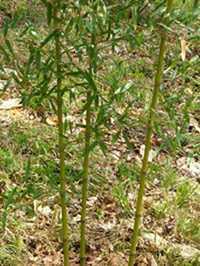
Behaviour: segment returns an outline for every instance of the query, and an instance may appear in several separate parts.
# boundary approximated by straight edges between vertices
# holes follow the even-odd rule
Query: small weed
[[[119,203],[125,213],[130,213],[131,210],[129,202],[127,195],[127,184],[124,180],[124,182],[121,182],[118,184],[113,188],[113,192],[112,192],[114,197]]]
[[[12,152],[11,150],[3,149],[5,148],[0,148],[0,157],[1,163],[0,170],[4,171],[10,174],[11,173],[18,171],[20,168],[20,164],[16,158],[16,157]]]
[[[11,188],[4,193],[2,199],[3,197],[3,207],[1,215],[1,226],[3,231],[5,230],[7,222],[8,216],[9,218],[9,213],[13,208],[14,206],[16,209],[16,203],[18,200],[20,193],[20,189],[15,186],[16,187]]]
[[[127,180],[128,178],[129,182],[136,181],[138,177],[139,173],[139,167],[136,165],[132,166],[134,165],[129,165],[125,163],[124,164],[123,162],[118,165],[117,174],[117,176],[119,180]]]
[[[190,240],[192,240],[198,242],[200,238],[200,231],[199,222],[198,218],[184,217],[186,218],[179,218],[179,219],[177,223],[177,228],[180,233],[186,238]]]
[[[189,181],[186,181],[182,183],[177,186],[176,197],[176,203],[179,208],[180,208],[186,205],[189,201],[195,190],[194,186],[192,185],[191,184]]]
[[[165,201],[161,202],[157,202],[152,206],[152,210],[154,215],[157,219],[165,218],[169,212],[169,202]]]
[[[23,253],[27,250],[25,250],[25,245],[21,236],[20,235],[16,235],[16,236],[11,237],[10,241],[4,245],[0,247],[0,265],[3,266],[16,266],[23,265],[22,262]]]
[[[165,190],[169,190],[174,188],[176,184],[177,178],[177,174],[175,170],[175,169],[167,167],[167,168],[164,169],[163,176],[161,181],[161,185]]]
[[[181,257],[180,254],[180,250],[178,249],[170,248],[170,249],[166,251],[166,257],[167,255],[168,264],[166,265],[180,266],[178,265],[185,266],[198,266],[199,264],[199,258],[198,256],[191,259],[183,259],[182,255]]]
[[[15,266],[19,265],[20,261],[18,256],[17,253],[17,247],[11,244],[7,245],[5,245],[1,247],[0,248],[0,265],[5,266]]]
[[[163,170],[162,166],[156,163],[152,162],[149,166],[149,170],[148,177],[150,181],[153,181],[155,178],[156,177],[160,179],[162,178]]]
[[[133,189],[133,185],[134,183],[137,179],[139,172],[138,166],[136,165],[133,166],[125,163],[123,162],[124,163],[120,163],[117,170],[118,183],[113,189],[113,195],[117,200],[125,213],[130,213],[131,209],[131,208],[128,197],[128,191]]]

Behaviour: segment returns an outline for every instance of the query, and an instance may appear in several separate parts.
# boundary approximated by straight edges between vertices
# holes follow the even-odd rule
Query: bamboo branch
[[[149,110],[149,117],[147,123],[147,130],[145,144],[145,149],[140,176],[140,183],[137,200],[136,205],[136,210],[135,219],[131,241],[131,246],[130,250],[128,266],[133,266],[135,262],[136,256],[136,249],[138,241],[139,232],[139,228],[141,223],[141,218],[143,214],[143,198],[145,190],[146,177],[147,173],[148,165],[148,160],[151,147],[151,139],[153,130],[154,114],[155,114],[158,97],[160,87],[163,75],[164,59],[165,52],[166,48],[166,41],[167,35],[165,30],[163,29],[161,36],[159,53],[156,72],[155,77],[153,94],[151,104]],[[172,8],[173,0],[167,0],[166,16],[170,13]]]

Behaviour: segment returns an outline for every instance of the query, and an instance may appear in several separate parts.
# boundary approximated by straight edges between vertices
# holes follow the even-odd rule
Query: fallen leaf
[[[192,159],[184,157],[182,157],[178,159],[176,163],[177,163],[178,168],[185,171],[193,176],[200,176],[200,163],[196,161],[196,160],[192,158]]]
[[[189,164],[189,170],[191,174],[191,175],[196,176],[200,176],[200,163],[196,161],[193,159],[192,159]]]
[[[150,150],[149,155],[148,161],[151,162],[152,162],[152,161],[157,155],[157,151],[153,150]],[[143,158],[145,150],[145,145],[141,145],[140,150],[140,154]]]
[[[154,243],[158,248],[163,249],[168,245],[168,242],[163,238],[162,237],[155,233],[156,234],[149,232],[142,232],[144,233],[142,235],[144,239]]]
[[[200,133],[200,129],[198,121],[193,117],[190,117],[189,126],[189,127],[194,128],[195,131],[199,133]]]
[[[46,122],[48,125],[55,126],[59,123],[58,122],[57,116],[50,116],[52,117],[47,117]]]
[[[177,244],[177,246],[176,246],[180,251],[180,255],[185,259],[194,259],[195,257],[199,257],[200,255],[200,251],[197,249],[191,246],[184,244]]]
[[[180,256],[184,259],[193,259],[196,257],[200,256],[200,252],[199,249],[192,247],[194,246],[183,244],[171,243],[163,238],[157,234],[156,234],[149,232],[143,232],[142,236],[143,236],[144,239],[156,244],[157,247],[161,250],[168,248],[175,250],[177,250]]]
[[[186,171],[188,170],[187,163],[187,158],[185,157],[180,157],[176,162],[178,168]]]
[[[7,83],[7,81],[1,80],[0,81],[0,90],[4,90],[5,87]]]
[[[17,76],[17,72],[13,69],[7,68],[3,68],[3,71],[0,70],[0,78],[4,80],[7,80],[11,78],[13,74],[16,76]]]
[[[50,217],[51,212],[52,212],[50,208],[48,206],[42,207],[43,206],[38,206],[37,210],[38,210],[39,213],[43,215],[48,217],[49,215]]]
[[[9,126],[12,122],[12,121],[9,116],[3,116],[5,117],[0,117],[0,123],[1,127],[5,127]]]
[[[19,98],[12,98],[14,99],[9,99],[7,100],[1,101],[0,105],[0,109],[3,110],[10,110],[8,109],[18,108],[22,106],[21,101],[21,99]]]
[[[154,257],[151,253],[148,254],[149,256],[148,255],[150,266],[158,266],[158,265]]]
[[[182,61],[185,61],[186,57],[187,44],[185,39],[181,38],[180,42],[181,40],[181,55]]]
[[[97,197],[93,196],[94,197],[89,197],[87,202],[88,206],[92,207],[97,200]]]
[[[127,265],[127,261],[126,263],[123,258],[120,254],[112,253],[110,254],[110,258],[108,262],[108,265],[113,266],[123,266]]]
[[[112,230],[116,225],[116,221],[112,221],[114,222],[109,222],[101,224],[100,223],[100,228],[101,228],[107,232]]]

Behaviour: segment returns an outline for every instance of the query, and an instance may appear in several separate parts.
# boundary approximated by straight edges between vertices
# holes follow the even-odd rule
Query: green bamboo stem
[[[81,215],[81,222],[80,231],[81,235],[80,240],[80,264],[81,266],[85,266],[86,264],[86,239],[85,235],[86,223],[86,207],[88,191],[88,182],[89,162],[90,145],[91,131],[91,93],[88,89],[87,95],[86,112],[86,119],[85,140],[85,144],[84,155],[83,168],[82,189],[82,194]]]
[[[88,190],[89,165],[90,146],[91,134],[91,115],[92,95],[92,91],[91,84],[88,84],[88,89],[86,99],[86,118],[85,139],[84,155],[83,166],[82,188],[81,218],[80,233],[80,266],[85,266],[86,264],[86,217]],[[93,55],[89,54],[89,71],[91,78],[95,72],[96,74],[96,63],[93,57]],[[94,30],[91,37],[91,42],[93,45],[93,49],[96,49],[96,31]],[[95,11],[94,9],[93,20],[94,22],[95,20]]]
[[[145,190],[146,178],[147,171],[148,167],[148,162],[149,154],[151,147],[151,137],[152,137],[154,117],[155,115],[158,98],[159,91],[163,75],[164,59],[165,52],[166,48],[166,39],[167,35],[164,29],[161,33],[161,37],[160,44],[159,53],[156,72],[155,77],[154,86],[151,104],[149,110],[149,115],[147,123],[147,130],[145,144],[145,149],[140,176],[140,184],[136,204],[136,209],[135,220],[133,228],[133,232],[131,240],[131,244],[129,258],[128,266],[132,266],[135,264],[136,254],[136,249],[138,241],[139,233],[139,229],[141,222],[141,218],[143,214],[143,198]],[[170,13],[172,8],[173,0],[167,0],[167,5],[166,14]]]
[[[194,0],[193,5],[193,9],[194,11],[197,7],[198,9],[199,0]]]
[[[57,1],[57,6],[55,7],[54,14],[54,28],[57,33],[56,32],[55,41],[55,54],[56,68],[56,72],[57,86],[56,84],[57,92],[57,106],[58,128],[58,136],[59,158],[59,163],[60,171],[59,175],[60,187],[59,191],[60,195],[60,204],[62,212],[62,230],[63,244],[64,262],[64,266],[69,266],[69,235],[68,220],[68,216],[66,206],[66,201],[65,178],[65,173],[64,168],[65,164],[64,159],[64,136],[63,113],[63,107],[62,84],[62,74],[61,63],[62,59],[61,50],[60,36],[59,38],[60,29],[59,20],[57,16],[59,4]]]

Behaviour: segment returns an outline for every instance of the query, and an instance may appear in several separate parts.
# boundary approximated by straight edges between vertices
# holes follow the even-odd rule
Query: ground
[[[1,132],[1,189],[2,193],[1,202],[2,227],[6,227],[2,233],[1,261],[2,265],[60,265],[61,255],[61,247],[59,243],[60,213],[58,206],[58,194],[56,190],[58,167],[57,155],[55,151],[56,147],[56,127],[41,122],[38,117],[32,117],[32,113],[26,109],[18,108],[14,109],[1,111],[1,119],[4,123]],[[187,245],[182,255],[194,265],[199,264],[195,261],[199,250],[187,251],[198,247],[199,233],[198,219],[199,211],[199,188],[198,177],[199,165],[196,160],[186,158],[182,151],[181,157],[173,158],[167,154],[160,152],[155,155],[156,159],[151,165],[149,181],[144,202],[145,208],[145,215],[143,221],[143,236],[140,240],[139,253],[144,265],[149,265],[147,261],[151,261],[153,255],[159,265],[175,265],[175,263],[183,262],[183,258],[176,255]],[[111,146],[105,157],[98,150],[92,155],[90,193],[88,201],[88,265],[126,265],[127,255],[134,213],[138,171],[141,161],[142,149],[136,153],[126,150],[124,141]],[[72,148],[69,143],[66,154],[66,172],[70,184],[68,188],[69,196],[69,212],[71,232],[71,257],[75,266],[78,261],[80,209],[80,181],[81,169],[75,158],[79,150],[79,144]],[[192,133],[195,137],[197,128],[193,125]]]

